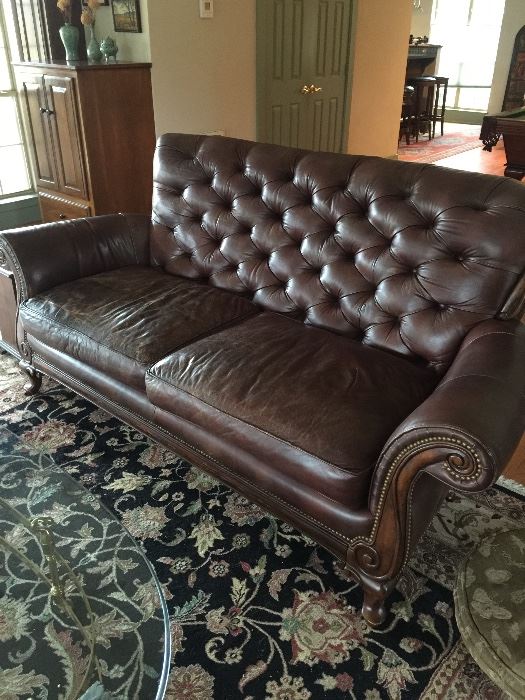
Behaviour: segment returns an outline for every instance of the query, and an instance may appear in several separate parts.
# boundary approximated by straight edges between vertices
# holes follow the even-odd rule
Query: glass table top
[[[153,569],[137,543],[99,499],[55,465],[49,457],[30,455],[8,430],[0,428],[0,682],[8,697],[67,700],[80,698],[160,700],[164,695],[169,670],[170,654],[169,620],[163,594]]]

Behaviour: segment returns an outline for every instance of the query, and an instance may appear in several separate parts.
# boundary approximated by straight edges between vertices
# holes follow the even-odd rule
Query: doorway
[[[349,61],[352,3],[347,0],[257,0],[257,140],[275,144],[322,151],[343,152],[346,141],[348,114],[347,80]]]

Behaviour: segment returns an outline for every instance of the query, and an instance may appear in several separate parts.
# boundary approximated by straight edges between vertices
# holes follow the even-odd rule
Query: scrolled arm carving
[[[370,509],[373,514],[373,525],[368,535],[355,537],[349,542],[346,560],[346,570],[358,578],[365,591],[363,614],[370,624],[380,624],[385,615],[384,598],[392,588],[402,568],[406,563],[415,543],[438,507],[449,487],[477,490],[493,475],[493,468],[475,439],[443,434],[431,434],[426,430],[413,430],[402,434],[382,455],[378,469],[383,478],[371,495]],[[429,488],[429,477],[438,480]]]
[[[355,562],[359,569],[371,575],[375,574],[380,570],[381,558],[379,552],[371,546],[360,540],[356,545],[353,551],[354,551]]]
[[[436,505],[439,501],[439,494],[446,491],[448,487],[479,489],[488,470],[481,455],[472,441],[444,435],[430,435],[414,431],[404,435],[405,444],[397,442],[384,453],[381,462],[383,478],[379,488],[371,493],[370,508],[373,515],[373,523],[370,533],[365,537],[356,537],[350,542],[348,564],[350,568],[377,577],[394,577],[405,561],[409,551],[412,527],[414,488],[418,476],[428,474],[442,482],[442,489],[436,489]],[[434,514],[430,511],[429,518]]]
[[[469,455],[466,457],[460,454],[455,453],[451,453],[446,459],[443,464],[443,468],[453,479],[461,482],[477,480],[481,474],[481,470],[480,461],[477,455]]]
[[[27,291],[27,282],[20,266],[16,255],[8,240],[0,233],[0,266],[10,272],[14,275],[15,287],[17,295],[17,301],[18,305],[28,298]]]
[[[427,453],[425,459],[420,459],[420,468],[451,487],[466,491],[479,491],[490,486],[503,470],[525,430],[525,373],[522,368],[525,355],[525,326],[515,321],[494,319],[477,324],[467,335],[449,370],[435,390],[392,434],[379,459],[373,476],[369,502],[371,511],[375,512],[379,504],[381,492],[388,487],[392,471],[410,455],[423,451]]]
[[[411,432],[409,439],[414,447],[429,451],[428,457],[422,460],[427,463],[423,468],[424,470],[453,488],[461,488],[465,490],[479,490],[485,486],[484,482],[491,481],[494,470],[494,465],[488,455],[484,454],[482,449],[471,437],[468,441],[464,437],[458,438],[448,435],[435,435],[416,438]],[[438,461],[434,461],[436,457],[435,451],[439,451]]]

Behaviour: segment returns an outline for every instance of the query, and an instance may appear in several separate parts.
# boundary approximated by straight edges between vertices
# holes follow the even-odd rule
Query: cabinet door
[[[62,77],[44,76],[48,109],[47,114],[53,138],[53,144],[58,180],[58,188],[62,193],[85,198],[87,194],[85,182],[83,160],[83,153],[76,102],[75,85],[74,79],[69,77]]]
[[[54,190],[58,189],[58,185],[54,160],[52,143],[47,116],[47,108],[42,75],[27,75],[23,74],[20,83],[20,89],[22,100],[27,112],[28,124],[31,134],[31,141],[35,171],[35,175],[37,187],[43,187]]]

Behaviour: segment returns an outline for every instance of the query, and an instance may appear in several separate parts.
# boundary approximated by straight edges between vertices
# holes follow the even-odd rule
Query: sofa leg
[[[28,376],[28,380],[24,386],[24,391],[27,396],[35,395],[40,389],[42,383],[43,375],[26,361],[22,360],[19,364],[20,369]]]
[[[375,581],[371,579],[361,580],[361,584],[364,592],[362,611],[363,619],[372,627],[378,627],[382,625],[386,617],[386,610],[385,601],[393,588],[394,582],[385,583]]]

